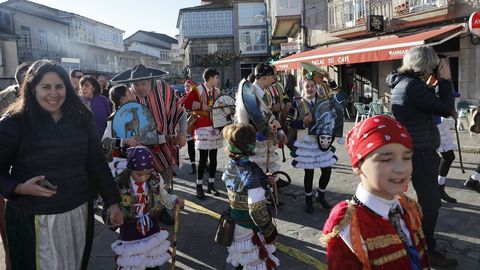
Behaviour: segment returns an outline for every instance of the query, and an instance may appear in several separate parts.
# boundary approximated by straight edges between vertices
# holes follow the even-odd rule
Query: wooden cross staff
[[[171,255],[172,259],[171,270],[175,270],[176,257],[177,241],[178,234],[179,228],[179,218],[180,208],[178,204],[175,207],[175,215],[174,232],[172,244],[172,253]]]

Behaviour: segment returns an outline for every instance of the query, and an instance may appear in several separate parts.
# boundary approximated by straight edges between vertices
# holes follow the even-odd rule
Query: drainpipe
[[[305,0],[302,0],[302,4],[301,21],[301,25],[302,37],[304,49],[308,48],[309,46],[308,41],[307,43],[308,30],[304,23],[305,23],[306,11],[305,4]]]
[[[306,12],[305,1],[306,0],[302,0],[302,4],[301,21],[301,25],[302,37],[304,49],[313,49],[313,47],[309,45],[308,40],[308,29],[305,25]]]

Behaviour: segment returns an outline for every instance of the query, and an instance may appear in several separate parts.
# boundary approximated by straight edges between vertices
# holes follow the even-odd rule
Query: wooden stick
[[[171,166],[169,169],[170,186],[170,192],[173,192],[174,186],[173,174],[174,166]]]
[[[457,142],[458,150],[459,154],[459,158],[461,169],[463,174],[465,174],[465,172],[462,159],[461,149],[459,137],[457,125],[458,125],[458,121],[456,117],[454,117],[455,130]]]
[[[177,205],[175,207],[175,215],[174,232],[172,244],[172,253],[171,255],[172,259],[171,270],[175,270],[176,256],[177,243],[177,239],[179,228],[179,220],[180,208],[177,203]]]
[[[267,174],[269,172],[270,160],[270,152],[271,140],[267,140],[267,153],[266,166],[266,170]],[[274,194],[275,196],[274,201],[276,206],[279,206],[279,193],[276,181],[274,178],[273,184]]]

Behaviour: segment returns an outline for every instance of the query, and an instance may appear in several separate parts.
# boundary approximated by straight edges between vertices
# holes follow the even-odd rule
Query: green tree
[[[207,60],[211,65],[218,66],[220,67],[221,85],[222,88],[225,88],[225,77],[224,75],[225,71],[225,67],[233,64],[236,60],[240,58],[241,54],[241,52],[236,53],[232,51],[217,51],[215,52],[207,55]]]

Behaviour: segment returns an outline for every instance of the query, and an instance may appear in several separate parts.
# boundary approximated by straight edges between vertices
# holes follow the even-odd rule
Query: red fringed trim
[[[254,245],[258,247],[259,251],[259,258],[262,260],[266,260],[264,259],[268,258],[268,253],[265,247],[259,237],[255,232],[252,238],[252,243],[253,241]]]
[[[269,258],[267,258],[266,261],[266,266],[268,270],[273,269],[275,269],[277,266],[275,262]]]

